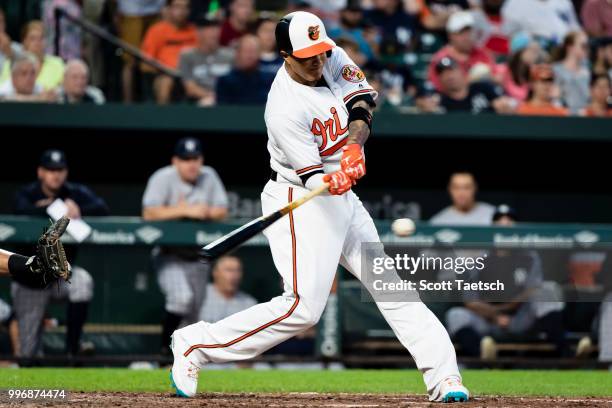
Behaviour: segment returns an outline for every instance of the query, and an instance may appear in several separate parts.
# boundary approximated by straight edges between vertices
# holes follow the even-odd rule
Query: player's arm
[[[341,48],[336,48],[330,58],[335,83],[340,85],[349,116],[348,120],[349,134],[346,146],[343,149],[343,155],[341,161],[342,168],[354,181],[366,175],[363,147],[371,133],[374,107],[376,107],[375,100],[377,93],[368,83],[364,73]]]
[[[12,254],[12,253],[2,250],[0,250],[0,275],[8,275],[9,273],[9,259]]]

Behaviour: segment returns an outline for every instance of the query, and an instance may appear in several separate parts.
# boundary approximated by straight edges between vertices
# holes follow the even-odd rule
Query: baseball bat
[[[290,212],[315,197],[329,189],[329,183],[324,183],[323,185],[286,205],[282,208],[268,215],[262,216],[234,230],[222,237],[210,243],[200,250],[200,254],[206,261],[211,261],[227,253],[247,241]]]

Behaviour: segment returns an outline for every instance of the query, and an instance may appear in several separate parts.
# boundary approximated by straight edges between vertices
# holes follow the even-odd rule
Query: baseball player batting
[[[171,370],[172,384],[179,396],[190,397],[196,394],[199,371],[204,364],[250,359],[316,324],[324,309],[339,263],[361,280],[361,242],[380,242],[374,223],[352,188],[366,172],[363,147],[371,131],[373,110],[377,93],[370,86],[361,70],[327,35],[322,20],[309,12],[294,12],[282,18],[276,28],[276,41],[285,63],[279,70],[269,92],[265,114],[272,175],[261,195],[263,214],[271,213],[327,183],[329,193],[315,197],[267,228],[264,233],[269,242],[275,266],[284,280],[284,293],[268,302],[256,305],[213,324],[202,321],[175,331],[172,336],[173,366]],[[411,354],[421,372],[431,401],[457,402],[469,400],[469,392],[462,384],[453,347],[445,328],[422,302],[377,302],[378,307],[398,338]]]

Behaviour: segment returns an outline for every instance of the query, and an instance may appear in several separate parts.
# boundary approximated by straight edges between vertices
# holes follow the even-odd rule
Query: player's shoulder
[[[299,106],[295,105],[300,103],[300,98],[299,87],[297,83],[293,83],[285,69],[282,65],[276,74],[269,91],[266,105],[265,114],[266,120],[273,116],[294,116],[300,111]]]

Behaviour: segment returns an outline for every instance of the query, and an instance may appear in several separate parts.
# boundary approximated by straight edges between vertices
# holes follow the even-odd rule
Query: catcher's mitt
[[[36,255],[29,258],[26,264],[32,273],[30,277],[30,286],[37,286],[43,288],[60,279],[69,281],[71,274],[71,267],[66,256],[63,245],[60,240],[70,221],[65,215],[45,230],[38,240],[36,251]]]

